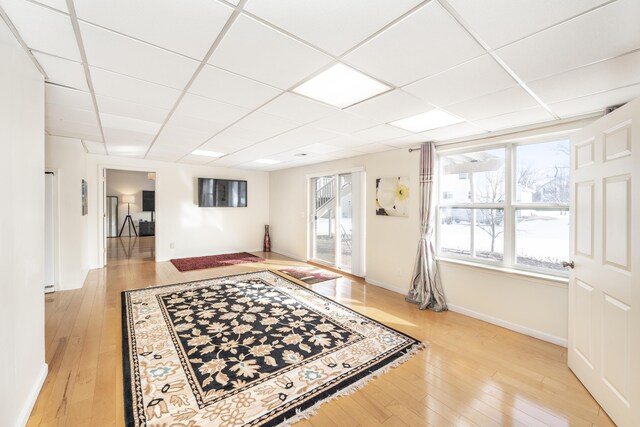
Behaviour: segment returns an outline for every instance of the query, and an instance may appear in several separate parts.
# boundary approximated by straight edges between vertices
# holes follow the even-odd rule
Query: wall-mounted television
[[[146,212],[154,212],[155,210],[155,191],[151,191],[143,190],[142,193],[142,202],[143,208],[142,210]]]
[[[198,178],[198,207],[247,207],[247,181],[239,180],[233,180],[209,178]]]

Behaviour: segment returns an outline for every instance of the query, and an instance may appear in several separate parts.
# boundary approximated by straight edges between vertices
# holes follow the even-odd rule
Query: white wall
[[[75,146],[72,150],[64,144],[58,143],[57,138],[47,137],[48,156],[55,158],[64,158],[66,162],[77,164],[86,174],[88,185],[89,214],[78,227],[86,227],[88,238],[88,249],[83,252],[87,255],[89,268],[98,268],[102,266],[103,203],[105,199],[100,198],[102,169],[112,169],[146,171],[156,171],[156,261],[165,261],[175,258],[224,253],[238,251],[261,251],[264,226],[269,220],[269,174],[265,172],[239,170],[126,158],[83,154],[79,140],[75,140]],[[212,177],[248,180],[248,208],[199,208],[196,201],[198,177]],[[78,253],[79,247],[71,248],[61,248],[62,255],[72,255],[77,263],[83,262],[83,256]],[[60,210],[61,217],[75,213],[77,207],[61,203]],[[67,187],[76,185],[66,181],[60,183],[61,193]],[[61,241],[71,241],[61,231]],[[68,257],[63,263],[71,262]],[[75,243],[79,246],[84,243]]]
[[[89,215],[82,216],[81,185],[82,179],[87,179],[86,166],[86,153],[79,139],[47,136],[46,141],[46,154],[45,165],[50,170],[55,170],[58,180],[58,192],[59,222],[58,226],[59,240],[59,277],[58,290],[76,289],[82,287],[89,269],[88,238],[88,227],[90,215],[96,215],[96,210],[94,206],[89,205]],[[95,189],[88,188],[88,194],[95,193]]]
[[[404,294],[408,291],[414,264],[419,232],[418,185],[419,153],[403,149],[274,172],[270,176],[270,206],[271,236],[273,250],[302,260],[307,260],[307,196],[306,174],[344,169],[360,166],[366,169],[366,279],[370,283]],[[478,318],[559,344],[565,344],[567,336],[567,287],[562,283],[449,263],[439,262],[441,277],[450,308]],[[375,178],[402,175],[410,177],[410,212],[408,218],[384,217],[375,215]]]
[[[118,225],[117,229],[119,233],[128,211],[127,204],[123,202],[123,195],[135,195],[135,203],[130,204],[130,213],[137,231],[140,220],[151,221],[151,212],[143,212],[142,195],[143,190],[155,191],[155,180],[149,180],[147,172],[127,171],[123,170],[111,169],[107,171],[107,182],[106,184],[107,196],[118,196]],[[129,227],[125,227],[121,236],[129,236]],[[136,234],[131,229],[131,237]]]
[[[21,426],[25,424],[47,372],[44,350],[44,85],[42,77],[2,20],[0,19],[0,144],[0,181],[3,187],[0,209],[0,385],[0,426]]]
[[[156,172],[156,258],[158,262],[176,258],[217,254],[241,251],[257,251],[262,249],[264,226],[269,221],[269,174],[264,172],[214,167],[95,155],[87,155],[87,164],[89,190],[90,217],[89,226],[89,254],[91,267],[101,267],[100,252],[103,231],[101,214],[103,201],[98,197],[101,169],[124,169]],[[197,177],[210,177],[248,180],[248,208],[201,208],[197,206]]]

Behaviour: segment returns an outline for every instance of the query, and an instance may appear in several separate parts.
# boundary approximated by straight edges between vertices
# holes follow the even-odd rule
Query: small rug
[[[240,253],[236,253],[208,256],[174,259],[169,260],[181,272],[201,269],[205,269],[247,263],[260,262],[265,260],[262,258],[246,252],[242,252]]]
[[[122,292],[123,358],[126,426],[271,426],[298,421],[311,415],[321,403],[352,392],[377,375],[405,361],[424,347],[423,343],[339,304],[271,271],[262,271],[193,282]]]
[[[317,268],[304,266],[298,267],[290,267],[283,269],[278,270],[288,275],[304,282],[310,285],[313,284],[338,278],[342,276],[325,270]]]

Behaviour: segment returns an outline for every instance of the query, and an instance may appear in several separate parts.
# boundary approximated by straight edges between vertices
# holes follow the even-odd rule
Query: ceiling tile
[[[85,91],[89,91],[86,79],[83,65],[81,63],[37,52],[33,52],[34,57],[43,68],[48,77],[46,81],[60,85],[67,86]]]
[[[327,154],[343,150],[341,149],[343,148],[332,145],[319,143],[314,143],[316,144],[311,144],[300,147],[299,151],[307,153],[320,154]]]
[[[254,112],[222,132],[223,135],[230,136],[251,141],[257,142],[287,131],[299,126],[296,122],[275,116],[259,112]]]
[[[210,163],[215,159],[211,157],[189,154],[180,159],[179,163],[191,164],[202,165]]]
[[[461,123],[449,126],[424,132],[420,134],[424,141],[443,141],[486,133],[485,130],[468,123]]]
[[[516,81],[489,55],[483,55],[436,75],[418,81],[404,87],[404,90],[426,101],[438,106],[444,106],[470,99],[511,87],[516,86]]]
[[[119,99],[101,95],[97,95],[96,98],[99,111],[103,113],[129,117],[135,119],[158,123],[163,123],[170,111],[167,109],[156,108],[126,101]]]
[[[102,136],[99,127],[91,125],[69,122],[59,121],[55,123],[55,127],[46,127],[47,132],[52,135],[93,140],[98,141],[102,141]]]
[[[171,120],[163,127],[154,144],[154,148],[156,145],[165,146],[169,146],[182,147],[190,152],[205,141],[212,135],[208,132],[180,127],[172,123]]]
[[[345,111],[339,110],[324,118],[312,123],[312,126],[340,133],[351,133],[378,125],[380,122],[354,115]]]
[[[497,48],[527,36],[570,18],[599,5],[607,2],[609,0],[547,0],[525,1],[501,0],[470,1],[464,0],[446,0],[461,16],[483,41],[493,48]]]
[[[141,40],[197,59],[202,60],[220,32],[233,11],[231,7],[225,5],[220,2],[211,0],[190,0],[186,2],[177,2],[169,0],[102,1],[88,0],[74,0],[78,18]]]
[[[239,74],[286,90],[330,62],[332,58],[312,48],[245,15],[241,14],[226,35],[212,56],[209,63]]]
[[[219,123],[230,124],[236,121],[251,111],[248,109],[224,103],[200,96],[187,93],[182,99],[175,113],[199,118],[210,121]]]
[[[98,128],[98,123],[94,109],[89,110],[74,108],[56,104],[46,104],[45,119],[46,117],[46,127],[51,128],[60,128],[56,123],[63,122],[69,122],[94,126]]]
[[[343,53],[402,15],[418,4],[422,0],[353,0],[346,2],[342,0],[324,0],[320,2],[301,2],[297,0],[251,0],[245,5],[246,10],[297,36],[314,45],[337,56]]]
[[[554,120],[554,117],[546,110],[542,106],[529,109],[510,113],[475,121],[477,125],[490,131],[494,131],[521,126],[545,122]]]
[[[214,121],[205,120],[200,118],[174,113],[169,120],[171,124],[182,128],[204,133],[210,137],[211,136],[221,131],[228,126],[228,124]]]
[[[133,141],[128,141],[124,140],[122,141],[118,140],[118,141],[111,143],[106,144],[110,154],[110,155],[122,157],[141,158],[145,155],[147,149],[147,145],[143,143],[137,143]]]
[[[403,136],[411,135],[411,133],[393,126],[384,124],[376,126],[354,133],[354,137],[355,136],[369,142],[374,142],[386,140],[389,140]]]
[[[141,132],[118,128],[114,128],[103,126],[103,130],[107,146],[110,153],[115,154],[116,152],[113,147],[118,146],[117,152],[121,154],[126,154],[125,146],[132,147],[131,154],[138,154],[140,148],[144,148],[144,152],[154,139],[155,135],[144,132]]]
[[[273,150],[269,150],[269,152],[278,153],[291,149],[314,143],[326,141],[330,140],[338,136],[337,134],[308,126],[303,126],[266,140],[255,146],[258,147],[273,147]]]
[[[362,102],[346,109],[350,113],[380,122],[385,123],[404,118],[428,111],[434,109],[431,105],[409,94],[400,90],[394,90]]]
[[[135,40],[87,23],[79,22],[88,62],[92,66],[102,68],[151,82],[182,90],[193,75],[199,64],[195,61],[174,53]]]
[[[151,148],[149,152],[145,158],[151,160],[176,161],[182,157],[189,154],[192,151],[191,148],[184,147],[168,146],[160,145],[156,143]]]
[[[527,83],[530,89],[546,103],[553,103],[607,91],[634,84],[640,83],[640,51],[616,58],[543,79]]]
[[[64,14],[24,0],[0,0],[0,5],[4,10],[29,48],[77,61],[81,61],[77,42],[69,16]]]
[[[363,153],[371,154],[381,152],[387,151],[394,150],[397,148],[391,146],[379,143],[372,143],[364,145],[353,147],[352,150]]]
[[[420,134],[413,134],[410,135],[385,141],[385,144],[391,146],[398,148],[402,148],[415,146],[420,143],[428,140],[424,135]]]
[[[189,92],[216,100],[252,109],[262,105],[282,92],[281,90],[212,66],[206,65],[198,75],[189,89]]]
[[[490,117],[539,106],[538,102],[519,86],[507,89],[445,107],[449,112],[467,120],[472,121],[483,118]]]
[[[83,140],[83,143],[89,153],[92,154],[107,155],[105,143],[101,142],[91,141],[87,140]]]
[[[571,117],[578,115],[599,112],[604,112],[605,107],[619,105],[628,102],[637,97],[640,97],[640,84],[634,85],[584,97],[578,98],[549,105],[550,109],[563,118]]]
[[[205,144],[200,147],[201,149],[210,151],[232,153],[238,151],[247,147],[255,143],[244,139],[221,135],[219,134],[208,140]]]
[[[349,158],[353,157],[362,156],[364,152],[361,152],[349,149],[342,149],[339,151],[335,151],[330,153],[331,156],[337,158],[341,159],[344,158]]]
[[[480,55],[485,52],[475,41],[442,7],[438,2],[432,1],[372,39],[345,57],[345,61],[370,74],[399,86],[405,85],[409,83],[445,70]]]
[[[107,96],[149,107],[165,109],[172,109],[181,93],[180,91],[160,85],[101,69],[92,67],[90,70],[91,77],[96,94]]]
[[[66,0],[33,0],[36,1],[36,2],[47,6],[58,10],[65,13],[68,13],[68,9],[67,7]]]
[[[73,108],[94,111],[94,106],[90,93],[78,90],[50,84],[45,84],[45,101],[49,104],[56,104]]]
[[[294,121],[299,124],[306,124],[315,121],[333,114],[339,110],[337,109],[296,94],[286,92],[281,95],[258,110],[260,112],[270,114],[288,119]]]
[[[161,123],[146,121],[129,117],[104,113],[100,112],[100,119],[104,129],[108,128],[135,132],[147,134],[155,136],[161,127]]]
[[[603,7],[495,51],[517,75],[525,81],[535,80],[595,62],[615,57],[640,48],[640,26],[637,18],[640,14],[640,2],[636,0],[618,0]]]

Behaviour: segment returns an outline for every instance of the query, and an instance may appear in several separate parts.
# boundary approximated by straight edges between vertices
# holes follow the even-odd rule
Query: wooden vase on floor
[[[269,231],[269,225],[265,225],[265,232],[263,246],[263,252],[271,252],[271,245]]]

